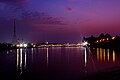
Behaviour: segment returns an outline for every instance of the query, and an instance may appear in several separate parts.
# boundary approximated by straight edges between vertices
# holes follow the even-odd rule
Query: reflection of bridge
[[[20,48],[22,49],[17,49],[17,69],[18,73],[22,74],[24,68],[25,70],[26,68],[26,49],[24,49]]]

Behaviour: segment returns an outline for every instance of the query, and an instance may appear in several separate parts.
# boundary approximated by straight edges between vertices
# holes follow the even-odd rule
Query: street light
[[[27,46],[27,44],[23,43],[19,43],[21,44],[17,44],[16,46],[21,48],[24,47],[26,48]]]
[[[82,44],[83,46],[87,46],[88,44],[88,42],[83,42]]]
[[[27,44],[24,44],[24,47],[27,47]]]

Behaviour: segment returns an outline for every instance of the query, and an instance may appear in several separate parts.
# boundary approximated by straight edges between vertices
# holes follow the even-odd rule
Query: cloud
[[[67,10],[70,11],[73,9],[69,7],[68,6]]]
[[[32,12],[26,11],[22,13],[21,18],[23,20],[27,23],[41,24],[49,24],[53,25],[51,24],[56,25],[67,25],[63,22],[65,21],[61,18],[63,17],[57,17],[51,16],[43,12]]]
[[[21,5],[25,3],[26,3],[27,0],[0,0],[0,3],[3,3],[13,5],[17,5],[15,4],[20,5]]]

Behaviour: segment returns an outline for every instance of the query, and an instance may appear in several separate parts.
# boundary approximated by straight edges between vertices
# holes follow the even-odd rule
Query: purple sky
[[[44,41],[53,42],[79,42],[81,38],[81,37],[86,36],[94,35],[97,36],[101,33],[108,33],[114,35],[119,35],[120,29],[120,0],[0,0],[0,28],[1,26],[0,33],[0,38],[1,36],[0,42],[10,42],[12,41],[13,29],[13,20],[14,16],[16,18],[17,38],[22,39],[22,37],[25,41],[30,42],[46,42]]]

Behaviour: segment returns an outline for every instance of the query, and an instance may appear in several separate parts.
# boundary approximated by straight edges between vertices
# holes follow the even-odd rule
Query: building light
[[[88,42],[86,42],[82,43],[83,46],[87,46],[88,44]]]
[[[96,42],[98,43],[100,41],[97,40]]]
[[[116,37],[112,37],[112,40],[116,39],[114,38]]]
[[[106,39],[109,40],[109,38]]]
[[[27,44],[24,44],[24,47],[27,47]]]
[[[20,44],[20,47],[23,47],[23,44]]]
[[[23,47],[27,47],[27,44],[21,43],[19,44],[18,44],[15,46],[22,48]]]
[[[19,47],[21,45],[18,44],[15,46]]]
[[[105,41],[105,39],[102,39],[102,41]]]
[[[33,45],[33,47],[36,47],[36,45]]]

